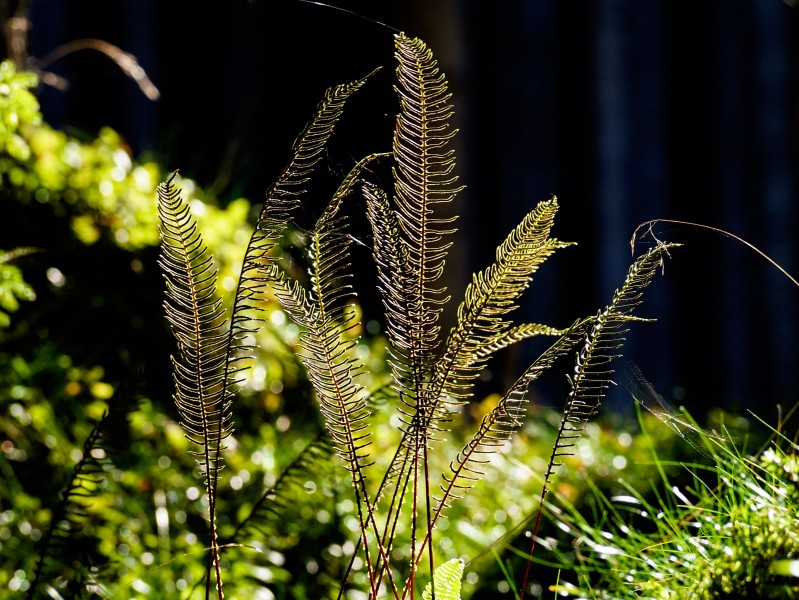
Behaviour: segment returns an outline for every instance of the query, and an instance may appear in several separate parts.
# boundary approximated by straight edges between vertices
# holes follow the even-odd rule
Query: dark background
[[[755,244],[791,272],[799,272],[796,232],[799,9],[779,0],[670,2],[663,0],[565,2],[561,0],[365,2],[329,1],[351,13],[296,0],[219,2],[214,6],[164,0],[74,1],[35,0],[29,3],[31,56],[41,58],[60,44],[86,36],[106,40],[135,55],[163,96],[153,103],[107,58],[89,51],[77,52],[45,67],[70,81],[69,91],[40,90],[45,118],[53,125],[93,135],[102,124],[117,128],[138,155],[155,154],[168,170],[177,168],[228,201],[243,195],[257,202],[283,164],[293,140],[327,87],[363,76],[378,65],[385,68],[353,102],[327,162],[331,172],[342,172],[367,152],[389,149],[396,105],[392,89],[394,28],[422,37],[434,51],[454,93],[461,182],[469,187],[460,195],[460,236],[449,262],[452,292],[458,299],[471,272],[486,267],[503,238],[537,202],[556,193],[561,203],[555,236],[579,243],[545,264],[526,297],[524,318],[563,326],[606,305],[631,261],[629,241],[636,224],[660,217],[695,221],[727,229]],[[749,249],[717,234],[681,226],[659,225],[659,238],[684,243],[647,294],[640,314],[658,318],[657,324],[634,326],[626,352],[665,395],[671,394],[697,415],[712,405],[751,408],[770,419],[775,403],[793,404],[798,393],[797,288]],[[535,349],[522,348],[499,371],[514,371]],[[621,393],[610,401],[630,407]],[[561,380],[549,384],[562,391]]]

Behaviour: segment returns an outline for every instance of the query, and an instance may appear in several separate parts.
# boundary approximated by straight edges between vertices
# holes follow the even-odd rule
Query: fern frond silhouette
[[[332,446],[326,434],[322,433],[309,443],[300,453],[294,461],[285,468],[272,486],[260,493],[259,497],[245,518],[238,523],[233,531],[226,539],[223,545],[237,543],[256,532],[268,534],[276,519],[279,519],[292,497],[290,489],[300,487],[310,476],[318,480],[330,477],[330,460],[332,452]]]
[[[620,357],[625,335],[629,330],[628,326],[629,321],[643,320],[632,315],[633,311],[642,301],[642,290],[648,286],[670,249],[675,248],[678,244],[658,244],[636,260],[630,268],[623,284],[614,294],[610,304],[596,315],[581,350],[577,355],[573,374],[570,383],[571,387],[544,480],[548,483],[556,468],[560,466],[557,459],[571,454],[573,448],[588,420],[596,415],[614,372],[610,362]]]
[[[86,590],[90,588],[101,589],[102,572],[109,566],[109,558],[98,549],[98,541],[92,533],[102,519],[94,505],[101,496],[110,494],[108,483],[114,455],[118,453],[128,437],[128,417],[136,408],[137,400],[117,393],[109,402],[108,408],[86,438],[80,458],[73,470],[54,510],[49,525],[42,538],[38,559],[26,597],[32,599],[58,597],[80,598],[87,597]]]

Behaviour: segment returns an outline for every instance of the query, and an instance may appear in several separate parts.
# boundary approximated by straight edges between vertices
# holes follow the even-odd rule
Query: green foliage
[[[20,162],[27,161],[32,153],[29,144],[21,134],[27,126],[37,126],[41,124],[41,116],[36,98],[29,90],[38,84],[36,76],[29,72],[17,72],[13,63],[9,61],[2,61],[0,65],[0,145],[10,157]]]
[[[68,218],[75,236],[85,244],[95,244],[104,236],[123,249],[134,251],[158,243],[158,216],[152,201],[158,184],[165,175],[155,161],[136,162],[123,139],[110,128],[102,128],[95,139],[82,140],[50,127],[43,120],[36,97],[29,91],[39,83],[34,73],[17,71],[12,61],[3,61],[0,65],[0,182],[5,195],[22,206],[33,203],[49,205],[57,216]],[[214,222],[214,228],[224,229],[227,239],[246,240],[249,235],[246,219],[249,204],[241,201],[231,204],[223,211],[214,207],[212,198],[203,200],[202,192],[194,182],[183,180],[184,191],[191,196],[192,208],[202,223]],[[228,265],[227,252],[217,252],[217,260]]]
[[[712,461],[709,465],[682,466],[693,476],[689,484],[680,485],[666,471],[670,464],[653,451],[654,462],[660,470],[660,481],[653,483],[654,498],[649,498],[627,483],[625,492],[610,496],[595,489],[590,516],[576,510],[573,504],[559,497],[552,507],[552,518],[573,537],[573,549],[556,545],[562,568],[572,571],[577,582],[563,584],[557,589],[564,595],[605,599],[645,598],[649,599],[690,598],[709,600],[724,598],[796,598],[799,594],[799,580],[791,569],[799,552],[799,462],[796,458],[797,446],[784,438],[756,456],[749,457],[706,436],[699,435]]]
[[[187,438],[195,447],[189,452],[195,456],[203,475],[209,506],[211,552],[220,599],[222,595],[215,505],[217,484],[224,441],[231,433],[230,393],[226,387],[227,358],[224,345],[219,342],[225,339],[227,327],[221,300],[217,295],[217,271],[186,205],[172,188],[170,179],[159,191],[159,212],[161,223],[162,253],[160,263],[166,282],[167,299],[164,305],[167,317],[179,346],[179,358],[173,358],[175,388],[174,398]]]
[[[72,228],[78,238],[86,244],[96,243],[104,231],[108,232],[120,246],[133,249],[157,243],[157,218],[152,208],[152,194],[161,174],[153,162],[135,166],[119,135],[107,127],[90,143],[84,143],[44,124],[35,97],[28,90],[38,82],[31,73],[17,73],[12,62],[6,60],[0,67],[0,89],[6,93],[0,95],[5,128],[0,133],[0,180],[7,191],[23,204],[33,201],[50,204],[58,213],[72,215]]]
[[[118,134],[105,128],[96,139],[77,139],[44,123],[34,95],[35,75],[15,70],[8,61],[0,66],[3,128],[0,140],[0,192],[8,224],[21,223],[27,226],[4,230],[4,238],[22,247],[4,254],[0,270],[0,319],[37,291],[37,301],[19,307],[0,348],[0,469],[4,485],[0,487],[0,554],[6,568],[0,575],[0,589],[37,595],[44,592],[45,579],[32,588],[38,557],[50,544],[45,542],[48,528],[58,522],[60,491],[68,489],[76,468],[86,457],[85,446],[121,380],[157,381],[127,335],[120,336],[120,327],[136,334],[148,324],[146,356],[159,356],[160,327],[140,315],[145,301],[149,258],[142,251],[158,241],[158,211],[152,198],[163,171],[153,162],[136,162]],[[96,518],[86,529],[95,564],[112,564],[112,572],[104,571],[102,590],[124,596],[152,588],[172,594],[203,578],[204,569],[177,560],[172,569],[152,568],[170,554],[202,554],[202,532],[188,515],[197,512],[189,506],[201,502],[192,489],[192,460],[185,460],[186,443],[168,406],[157,394],[143,402],[130,421],[129,446],[108,465],[103,485],[91,500]],[[259,491],[248,490],[234,506],[243,510],[263,491],[262,478],[275,478],[314,433],[313,426],[284,411],[284,396],[301,396],[301,374],[289,348],[297,334],[284,325],[283,314],[266,303],[261,343],[265,353],[245,384],[248,392],[242,399],[242,413],[258,411],[252,442],[238,445],[239,455],[230,462],[234,483],[221,501],[249,484]],[[249,202],[238,198],[222,209],[191,180],[179,179],[188,196],[190,208],[213,246],[219,270],[220,291],[229,299],[241,264],[242,245],[252,233]],[[96,314],[110,303],[116,312],[110,328]],[[37,246],[35,255],[24,258],[24,281],[20,269],[24,246]],[[278,446],[274,432],[291,428]],[[275,532],[275,540],[290,539]],[[180,534],[169,535],[179,524]],[[278,579],[280,567],[273,565]]]
[[[35,293],[32,287],[24,281],[21,270],[10,262],[19,256],[33,252],[33,249],[18,249],[10,252],[0,253],[0,310],[0,328],[6,328],[10,325],[11,319],[10,314],[19,309],[19,301],[35,301]]]

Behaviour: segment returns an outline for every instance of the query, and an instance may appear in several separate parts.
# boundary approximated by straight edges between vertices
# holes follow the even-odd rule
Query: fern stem
[[[630,244],[633,252],[640,230],[646,228],[647,232],[656,242],[660,243],[653,231],[653,227],[658,223],[669,223],[679,225],[685,225],[705,229],[733,239],[754,251],[777,269],[795,285],[799,288],[799,282],[785,269],[763,251],[751,243],[736,235],[723,229],[700,223],[671,219],[660,218],[641,223],[635,230],[631,238]]]
[[[425,441],[424,452],[425,490],[426,505],[425,509],[427,522],[427,529],[425,539],[431,540],[433,528],[431,514],[431,498],[430,485],[429,466],[428,445]],[[428,546],[429,565],[429,569],[431,581],[431,594],[432,600],[436,600],[435,585],[435,580],[434,573],[435,571],[433,546],[431,542]]]

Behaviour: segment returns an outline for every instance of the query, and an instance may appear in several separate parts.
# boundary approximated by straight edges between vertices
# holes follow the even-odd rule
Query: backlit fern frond
[[[395,88],[399,96],[401,110],[397,118],[393,151],[396,164],[394,170],[397,219],[409,262],[407,287],[398,291],[404,295],[409,319],[406,323],[404,314],[391,311],[386,315],[388,321],[394,321],[394,329],[403,336],[398,349],[406,353],[406,360],[415,378],[414,388],[406,391],[416,405],[411,410],[424,409],[427,382],[439,343],[439,316],[448,296],[440,281],[447,249],[452,245],[446,239],[453,231],[454,218],[440,217],[440,205],[451,202],[459,190],[456,177],[452,173],[455,163],[455,150],[449,147],[456,130],[451,129],[448,122],[453,113],[446,81],[430,51],[421,40],[400,34],[395,39],[398,84]]]
[[[476,351],[473,356],[474,361],[481,360],[492,356],[499,351],[521,341],[537,336],[556,336],[563,335],[567,330],[559,329],[547,325],[534,323],[525,323],[520,325],[512,327],[500,333],[486,339]]]
[[[449,335],[443,357],[437,363],[431,379],[425,382],[429,401],[422,426],[437,430],[449,417],[445,405],[455,403],[467,396],[470,384],[479,373],[486,361],[496,350],[533,335],[559,335],[565,332],[541,325],[529,324],[512,327],[512,323],[502,318],[517,306],[516,302],[541,264],[556,250],[569,245],[549,237],[557,207],[555,198],[538,205],[506,239],[498,249],[496,263],[473,278],[458,312],[458,322]],[[397,323],[412,322],[413,316],[406,302],[412,286],[405,246],[401,243],[388,202],[380,190],[373,187],[366,190],[370,217],[375,237],[375,255],[386,312],[394,312],[395,318],[388,321],[387,330],[393,346],[407,353],[410,346],[401,346],[407,339],[396,331]],[[401,481],[412,475],[413,469],[408,460],[417,443],[411,429],[406,431],[403,442],[386,475],[385,483],[395,478]],[[456,460],[470,462],[480,456],[488,440],[496,435],[496,428],[506,423],[499,417],[503,409],[492,416],[500,420],[488,423],[476,433],[474,446]],[[395,381],[412,381],[415,372],[402,360],[406,356],[401,353],[392,360]],[[520,381],[528,385],[549,364],[545,354]],[[519,392],[513,392],[501,403],[501,407],[513,406]],[[457,470],[456,479],[467,472],[469,468],[462,465]],[[552,347],[553,354],[566,345],[562,340]],[[392,499],[392,511],[401,500],[401,494]],[[433,523],[441,511],[440,505],[435,511]],[[411,387],[408,383],[399,389]]]
[[[539,527],[542,519],[544,502],[555,470],[561,465],[560,458],[571,455],[588,420],[596,415],[614,372],[610,364],[618,357],[631,321],[644,320],[631,314],[642,301],[643,291],[651,282],[656,270],[662,266],[664,257],[678,244],[659,243],[632,264],[623,283],[615,292],[609,305],[594,317],[582,347],[577,355],[573,375],[570,379],[570,389],[562,418],[546,471],[524,577],[521,588],[525,588]]]
[[[249,347],[244,341],[254,330],[249,324],[259,309],[258,303],[269,283],[267,264],[275,258],[270,255],[283,234],[305,191],[305,186],[314,168],[321,159],[324,150],[342,114],[347,100],[379,69],[375,69],[372,73],[351,83],[339,85],[329,89],[318,105],[315,114],[295,141],[289,162],[279,176],[268,189],[265,201],[246,249],[240,277],[234,299],[228,343],[231,350],[225,381],[225,387],[232,390],[237,384],[235,362],[246,357]]]
[[[414,388],[413,371],[408,368],[407,360],[412,348],[411,342],[406,334],[412,317],[407,300],[411,292],[412,279],[409,270],[410,261],[407,248],[400,235],[399,224],[385,191],[369,183],[364,183],[363,190],[367,203],[367,216],[372,228],[374,243],[373,257],[378,271],[378,287],[381,293],[385,314],[389,315],[386,324],[386,331],[390,344],[388,348],[389,360],[396,389],[403,393]]]
[[[187,439],[196,447],[193,451],[201,470],[208,496],[209,512],[211,560],[216,572],[218,595],[222,598],[222,588],[216,527],[216,487],[225,439],[232,431],[231,390],[225,385],[228,368],[229,338],[226,319],[216,287],[216,271],[187,205],[170,179],[158,186],[158,205],[161,235],[161,255],[159,263],[163,271],[166,287],[165,313],[177,342],[178,352],[173,358],[175,392],[173,396]]]
[[[333,131],[343,112],[347,100],[364,85],[367,80],[379,70],[378,68],[362,78],[347,84],[337,85],[327,90],[314,115],[294,143],[290,161],[281,174],[267,191],[265,202],[258,219],[258,229],[269,231],[276,227],[280,229],[288,219],[292,211],[299,207],[301,197],[305,192],[304,187],[317,163],[321,160],[323,152]]]
[[[358,324],[351,283],[349,249],[352,239],[347,233],[347,217],[340,212],[345,198],[351,193],[362,172],[378,155],[373,155],[359,162],[341,185],[309,235],[310,275],[311,289],[307,290],[294,280],[290,279],[275,265],[271,265],[269,275],[277,297],[287,314],[301,327],[299,356],[305,367],[319,403],[320,411],[336,452],[350,473],[355,494],[368,570],[372,569],[369,546],[366,539],[367,530],[377,534],[373,506],[366,487],[365,470],[371,463],[369,456],[368,419],[370,412],[367,402],[368,392],[356,381],[363,368],[352,352],[357,341],[350,331]],[[384,560],[385,553],[378,540],[378,552]]]
[[[351,281],[349,250],[351,239],[347,234],[347,216],[340,213],[343,200],[351,191],[353,183],[370,159],[363,159],[344,181],[310,234],[312,301],[315,308],[315,319],[303,334],[303,361],[310,374],[328,430],[339,454],[358,481],[352,483],[361,486],[369,442],[364,432],[369,411],[366,401],[366,390],[355,381],[360,370],[351,352],[357,341],[349,332],[357,323]]]
[[[455,166],[455,152],[450,145],[456,131],[450,127],[449,120],[453,113],[446,80],[431,52],[421,40],[401,34],[395,35],[395,56],[398,62],[396,72],[400,111],[397,118],[393,146],[396,214],[402,241],[408,260],[407,277],[398,278],[396,290],[390,294],[404,296],[403,311],[387,310],[386,320],[397,334],[398,342],[393,349],[395,360],[403,364],[409,375],[396,381],[405,409],[401,410],[405,430],[402,444],[389,472],[397,472],[396,465],[401,463],[397,489],[392,498],[392,508],[398,509],[407,490],[411,498],[411,555],[415,555],[418,503],[422,498],[426,506],[428,535],[430,530],[430,493],[427,469],[427,456],[431,430],[447,415],[437,411],[438,402],[433,393],[432,377],[438,357],[441,309],[449,298],[441,280],[447,251],[451,244],[447,239],[454,231],[454,217],[441,216],[442,205],[451,202],[460,189],[453,171]],[[412,561],[409,585],[415,580],[415,565]],[[430,553],[430,571],[434,570],[433,557]],[[423,483],[418,482],[423,471]]]
[[[451,402],[468,396],[471,382],[478,376],[488,356],[486,349],[508,345],[512,340],[543,331],[528,327],[511,331],[512,323],[502,317],[517,307],[517,301],[532,279],[539,266],[556,250],[571,245],[549,237],[558,206],[556,198],[539,203],[508,236],[496,250],[496,262],[485,270],[475,275],[467,288],[464,299],[458,310],[458,321],[448,337],[444,357],[439,363],[435,376],[436,383],[441,386],[440,394]]]
[[[544,481],[549,482],[560,457],[570,455],[587,421],[596,414],[614,373],[609,363],[619,356],[630,321],[640,320],[631,313],[641,303],[643,291],[650,283],[656,271],[662,264],[664,256],[677,244],[658,244],[636,260],[631,266],[623,284],[614,294],[610,304],[596,315],[592,326],[586,336],[585,342],[577,357],[568,397]]]
[[[310,272],[311,290],[307,290],[272,264],[266,274],[274,287],[276,296],[286,312],[302,329],[300,357],[306,369],[319,401],[324,420],[337,452],[351,471],[361,477],[366,446],[361,444],[360,432],[369,413],[365,400],[365,390],[355,381],[359,372],[351,352],[357,340],[348,332],[357,324],[350,274],[349,249],[351,239],[347,234],[347,218],[340,211],[345,198],[351,193],[362,172],[378,155],[372,155],[359,162],[341,184],[328,206],[309,235],[311,243],[309,251],[311,262]]]

